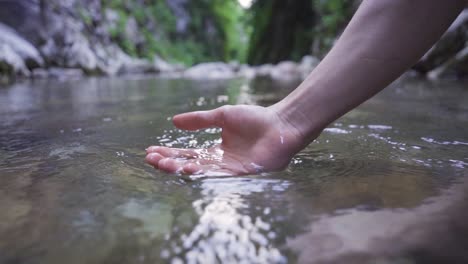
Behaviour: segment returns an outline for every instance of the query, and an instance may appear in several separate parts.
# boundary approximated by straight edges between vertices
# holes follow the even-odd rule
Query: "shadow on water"
[[[274,86],[268,81],[249,83],[243,80],[197,81],[138,77],[125,79],[118,78],[88,79],[76,81],[42,81],[17,84],[0,89],[0,227],[0,263],[135,263],[183,262],[312,263],[373,263],[377,261],[404,263],[463,263],[467,261],[466,189],[462,183],[467,181],[468,90],[461,84],[447,82],[431,83],[418,80],[402,80],[329,126],[317,140],[296,156],[286,171],[257,176],[226,178],[210,178],[191,181],[156,171],[144,163],[144,148],[153,144],[180,147],[206,147],[217,143],[219,130],[211,129],[190,133],[175,129],[169,120],[173,114],[192,110],[207,109],[248,99],[264,106],[273,102],[289,92],[287,85]]]

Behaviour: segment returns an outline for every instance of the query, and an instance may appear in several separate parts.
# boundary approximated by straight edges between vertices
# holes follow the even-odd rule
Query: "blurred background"
[[[302,63],[301,75],[306,75],[331,47],[353,15],[361,1],[284,0],[111,0],[2,0],[0,4],[0,73],[3,81],[21,77],[44,77],[146,73],[179,73],[194,65],[209,62],[224,62],[189,72],[189,77],[209,71],[218,77],[232,74],[249,75],[255,74],[254,67],[245,67],[290,61],[279,68],[281,73],[298,71],[291,62]],[[435,47],[413,69],[417,72],[431,78],[462,78],[468,75],[468,13],[464,12]],[[270,69],[260,69],[261,74],[270,74]]]

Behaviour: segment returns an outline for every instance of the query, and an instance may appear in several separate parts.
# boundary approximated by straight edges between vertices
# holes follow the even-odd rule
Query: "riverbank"
[[[126,44],[122,48],[122,41],[135,48],[145,50],[150,42],[153,47],[177,45],[185,40],[180,36],[189,35],[187,26],[181,29],[178,43],[169,41],[159,36],[169,29],[164,29],[164,23],[148,22],[147,13],[143,19],[138,19],[137,13],[129,15],[97,1],[91,1],[85,6],[78,1],[62,2],[58,1],[24,0],[19,1],[5,0],[0,3],[0,81],[4,83],[22,79],[32,78],[36,79],[49,78],[67,79],[88,76],[110,76],[134,74],[154,74],[174,77],[201,78],[269,77],[278,81],[303,79],[319,63],[319,57],[305,56],[300,62],[284,61],[279,63],[254,66],[239,63],[211,62],[184,65],[173,61],[168,57],[163,59],[161,52],[150,55],[143,53],[145,57],[125,51]],[[419,74],[430,79],[462,79],[468,77],[468,10],[465,10],[452,25],[442,38],[413,68]],[[200,38],[201,42],[197,44],[208,48],[219,49],[215,44],[222,38],[213,30],[211,43],[208,38]],[[189,8],[182,3],[172,3],[173,12],[177,13],[178,8]],[[189,18],[181,14],[174,23],[180,25]],[[193,56],[197,52],[192,50],[183,54]],[[145,40],[142,36],[144,31],[151,37]],[[209,60],[223,60],[214,56]],[[144,21],[144,25],[140,25],[138,20]],[[208,34],[208,28],[203,32]]]

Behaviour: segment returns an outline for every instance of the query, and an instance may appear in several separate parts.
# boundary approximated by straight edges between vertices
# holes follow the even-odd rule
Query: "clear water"
[[[138,77],[133,79],[90,79],[70,81],[41,81],[17,84],[0,89],[0,263],[211,263],[215,262],[272,263],[423,263],[468,263],[468,189],[464,183],[468,181],[468,91],[466,83],[443,82],[431,83],[418,80],[400,81],[333,124],[313,143],[296,157],[286,171],[256,176],[189,180],[159,172],[144,163],[144,148],[154,144],[188,147],[209,146],[217,142],[216,129],[190,133],[174,129],[170,121],[172,114],[186,111],[211,108],[245,98],[245,81],[194,81],[159,79]],[[268,104],[287,92],[287,87],[278,87],[276,92],[256,84],[251,87],[259,104]]]

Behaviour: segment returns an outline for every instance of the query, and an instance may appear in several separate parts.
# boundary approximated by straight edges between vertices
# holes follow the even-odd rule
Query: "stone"
[[[66,58],[65,66],[73,68],[79,68],[83,69],[86,73],[94,73],[98,70],[97,59],[94,52],[91,48],[88,40],[84,36],[80,35],[75,37],[72,41],[72,45],[70,47],[66,47],[64,51],[65,53],[65,60]]]
[[[321,61],[317,58],[309,55],[303,57],[300,63],[299,68],[300,71],[302,76],[302,79],[305,79],[320,62]]]
[[[237,76],[233,69],[231,65],[221,62],[210,62],[208,63],[201,63],[194,66],[186,70],[183,75],[184,77],[194,79],[222,79],[233,78]]]
[[[427,77],[432,80],[441,79],[460,79],[468,76],[468,44],[464,49],[458,52],[455,56],[438,67],[432,70],[427,73]]]
[[[0,43],[0,75],[12,76],[15,75],[29,76],[30,72],[27,68],[21,56],[16,53],[9,45],[4,43]]]
[[[144,42],[144,38],[140,33],[139,31],[137,22],[135,18],[131,16],[127,19],[124,30],[124,38],[129,41],[135,46],[140,45]]]
[[[289,81],[298,80],[302,79],[302,75],[298,64],[294,62],[290,61],[283,61],[274,66],[271,72],[271,77],[275,80]]]
[[[129,58],[123,62],[118,72],[118,74],[129,74],[150,73],[155,73],[157,72],[154,66],[150,61],[143,59],[133,58]]]
[[[463,68],[463,65],[457,66],[454,64],[459,63],[463,63],[463,51],[468,45],[468,11],[466,8],[457,18],[441,38],[421,59],[413,68],[417,71],[423,74],[427,74],[430,79],[456,76],[460,77],[467,76],[466,71],[463,70],[456,72],[458,68]]]
[[[82,77],[83,77],[84,73],[82,69],[76,68],[65,68],[51,67],[53,68],[45,69],[40,68],[32,70],[32,77],[35,78],[40,79],[51,78],[63,80],[74,79],[78,79]]]
[[[156,55],[153,59],[153,64],[156,71],[162,73],[178,71],[183,70],[183,68],[181,69],[171,64],[164,60],[160,57]]]
[[[22,59],[24,63],[29,69],[36,68],[42,66],[44,62],[41,56],[36,48],[30,43],[26,40],[20,36],[18,34],[15,30],[1,23],[0,24],[0,43],[7,44],[14,52],[16,54]]]

